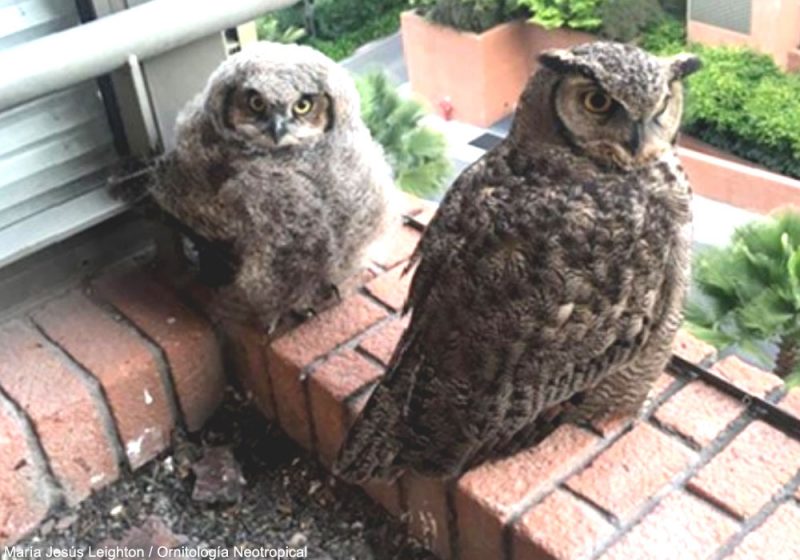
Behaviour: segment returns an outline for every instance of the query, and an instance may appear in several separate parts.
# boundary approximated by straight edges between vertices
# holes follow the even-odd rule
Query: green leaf
[[[442,190],[451,170],[445,138],[442,134],[422,124],[425,113],[423,106],[413,99],[405,99],[400,96],[383,73],[373,73],[357,79],[357,87],[361,97],[363,118],[374,139],[382,145],[387,159],[393,169],[398,187],[419,196],[434,196]]]
[[[736,342],[735,339],[726,334],[713,329],[690,323],[686,323],[685,326],[686,330],[698,338],[710,344],[719,350],[726,349]]]
[[[756,355],[766,364],[771,363],[758,344],[785,336],[800,333],[800,249],[795,239],[800,238],[800,211],[787,210],[778,214],[752,222],[736,230],[728,246],[701,252],[696,258],[693,274],[697,289],[688,300],[686,307],[686,319],[691,331],[718,347],[727,344],[734,344]]]
[[[762,369],[771,370],[774,365],[774,361],[770,355],[759,345],[757,341],[750,339],[737,340],[737,346],[755,360]]]

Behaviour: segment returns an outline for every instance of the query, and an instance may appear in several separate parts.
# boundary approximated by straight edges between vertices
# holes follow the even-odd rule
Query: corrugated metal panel
[[[689,13],[690,19],[696,21],[745,34],[749,34],[751,30],[752,0],[690,0]]]
[[[103,186],[110,166],[117,158],[104,104],[95,81],[89,81],[0,113],[0,261],[10,260],[46,243],[63,237],[65,230],[78,231],[94,221],[95,217],[80,214],[84,206],[70,203]],[[5,49],[78,24],[79,20],[74,2],[70,0],[0,0],[0,51]]]
[[[74,4],[71,0],[0,0],[0,50],[76,25],[79,21]]]

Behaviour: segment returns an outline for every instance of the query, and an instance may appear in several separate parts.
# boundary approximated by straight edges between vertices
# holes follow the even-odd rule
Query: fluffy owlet
[[[157,204],[189,230],[199,253],[201,267],[211,266],[227,285],[220,289],[220,309],[251,310],[267,329],[288,311],[310,308],[360,267],[364,250],[380,233],[388,218],[393,185],[390,167],[360,118],[358,93],[348,73],[324,55],[306,46],[260,43],[227,59],[211,76],[205,90],[189,103],[178,117],[176,148],[157,165],[156,178],[150,191]]]
[[[387,371],[346,439],[335,468],[345,479],[392,478],[407,468],[429,476],[450,477],[487,458],[528,445],[544,423],[551,419],[585,420],[604,413],[633,411],[643,403],[652,382],[665,366],[679,322],[690,264],[690,188],[674,149],[682,111],[682,78],[699,68],[697,59],[686,54],[662,60],[630,45],[601,42],[541,54],[541,67],[524,90],[509,136],[456,179],[419,244],[413,262],[418,263],[405,308],[412,315]]]

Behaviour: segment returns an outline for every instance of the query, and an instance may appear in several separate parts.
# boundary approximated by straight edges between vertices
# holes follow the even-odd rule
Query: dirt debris
[[[308,558],[323,560],[436,560],[419,543],[407,537],[406,529],[359,489],[337,482],[311,456],[292,442],[276,428],[268,424],[238,390],[230,388],[224,404],[201,432],[188,436],[178,433],[172,451],[94,494],[75,509],[60,511],[20,546],[46,546],[85,550],[111,546],[162,546],[179,550],[211,550],[241,548],[305,548]]]

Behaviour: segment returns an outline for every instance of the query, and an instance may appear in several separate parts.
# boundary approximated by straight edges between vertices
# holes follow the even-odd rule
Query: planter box
[[[787,68],[789,72],[800,72],[800,49],[794,49],[788,52],[788,57]]]
[[[433,108],[445,117],[480,126],[489,126],[512,112],[528,79],[537,66],[536,55],[540,50],[553,47],[567,47],[594,39],[591,35],[561,29],[549,31],[522,21],[504,23],[480,34],[459,31],[431,23],[411,10],[401,15],[401,26],[404,54],[412,90],[430,103]]]
[[[766,214],[779,208],[791,205],[800,208],[800,181],[753,166],[720,158],[683,147],[678,147],[678,153],[689,178],[695,193],[710,199],[761,214]]]

